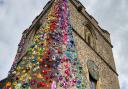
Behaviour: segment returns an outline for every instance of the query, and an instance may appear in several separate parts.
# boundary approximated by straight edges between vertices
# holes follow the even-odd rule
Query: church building
[[[33,21],[30,27],[23,32],[21,40],[19,44],[16,56],[12,66],[6,79],[0,81],[0,89],[120,89],[119,84],[118,78],[118,74],[116,70],[113,54],[112,50],[113,46],[110,39],[110,33],[99,26],[98,22],[91,15],[87,13],[86,9],[79,0],[50,0],[45,6],[42,11]]]

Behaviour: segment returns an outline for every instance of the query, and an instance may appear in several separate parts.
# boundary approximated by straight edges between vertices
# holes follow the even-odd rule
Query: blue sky
[[[0,0],[0,79],[2,79],[6,77],[9,70],[11,66],[15,56],[18,45],[18,44],[20,41],[22,33],[26,28],[30,26],[32,21],[42,10],[44,6],[48,0]],[[127,78],[128,72],[128,67],[127,62],[128,54],[127,56],[128,50],[128,45],[127,47],[128,41],[128,14],[127,10],[128,6],[128,0],[105,0],[107,1],[101,0],[80,0],[84,6],[85,6],[87,11],[98,21],[101,27],[109,31],[111,35],[112,44],[114,45],[113,51],[118,73],[119,73],[119,77],[121,88],[122,89],[128,89],[128,82]]]

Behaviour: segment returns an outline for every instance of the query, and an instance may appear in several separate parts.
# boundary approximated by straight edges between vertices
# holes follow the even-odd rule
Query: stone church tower
[[[110,36],[109,32],[103,29],[99,26],[97,21],[90,15],[86,12],[86,8],[77,0],[50,0],[43,9],[40,15],[36,17],[33,21],[31,26],[23,32],[23,35],[21,41],[18,46],[18,50],[16,55],[15,60],[9,73],[8,77],[0,82],[0,89],[120,89],[118,79],[118,73],[117,73],[113,56],[112,49],[113,47],[110,40]]]

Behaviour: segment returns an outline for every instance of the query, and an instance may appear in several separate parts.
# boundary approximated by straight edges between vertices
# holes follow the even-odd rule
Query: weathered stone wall
[[[97,38],[96,41],[96,49],[94,48],[97,52],[98,54],[99,52],[100,56],[102,56],[106,62],[110,64],[111,67],[115,70],[117,70],[115,68],[114,59],[112,53],[112,49],[109,43],[107,43],[104,39],[99,33],[93,25],[91,25],[93,29],[95,32]],[[75,7],[71,4],[70,6],[71,6],[70,10],[71,8],[71,15],[72,15],[71,19],[73,28],[84,38],[84,34],[85,36],[84,31],[84,25],[83,25],[85,21],[89,22],[90,21],[86,19],[82,14],[77,11]],[[103,33],[100,34],[105,35]],[[92,24],[91,22],[90,24]]]
[[[99,69],[99,72],[100,78],[97,85],[98,86],[100,87],[97,89],[119,89],[118,78],[116,74],[107,66],[95,52],[83,41],[74,33],[74,38],[75,42],[78,52],[78,56],[81,61],[81,62],[85,69],[84,68],[85,72],[85,74],[88,78],[89,76],[87,65],[87,60],[93,60],[95,62]],[[88,83],[86,84],[89,84],[89,80],[87,80]],[[88,87],[87,89],[89,89]],[[89,85],[88,86],[89,88]]]
[[[89,75],[87,67],[87,60],[93,60],[95,62],[99,69],[100,78],[97,84],[98,89],[121,89],[119,88],[118,77],[114,71],[113,73],[113,70],[102,60],[104,59],[116,72],[116,70],[113,56],[112,49],[111,45],[105,41],[105,39],[100,35],[103,34],[101,35],[105,35],[108,33],[103,33],[101,29],[100,30],[101,34],[99,34],[99,32],[95,29],[97,28],[92,25],[94,27],[92,27],[95,32],[97,38],[96,41],[96,48],[91,47],[85,42],[75,33],[72,34],[74,34],[74,38],[75,42],[78,52],[79,60],[80,58],[81,62],[85,69],[85,74],[88,78],[87,83],[88,81],[88,86],[87,86],[88,88],[86,89],[89,89]],[[90,21],[82,15],[82,14],[78,12],[76,8],[75,8],[73,4],[70,3],[71,15],[71,20],[73,29],[84,39],[85,39],[84,28],[83,22],[84,24],[87,20],[88,23]],[[105,37],[108,37],[108,41],[110,39],[109,34]],[[97,54],[97,53],[100,55],[99,57]],[[103,59],[101,59],[102,56]]]

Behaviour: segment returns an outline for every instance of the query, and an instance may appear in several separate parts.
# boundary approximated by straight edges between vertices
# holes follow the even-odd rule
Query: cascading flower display
[[[73,38],[72,29],[70,19],[70,11],[69,7],[68,0],[55,0],[55,2],[50,11],[47,17],[47,20],[40,28],[36,33],[32,44],[27,53],[22,59],[20,63],[18,64],[14,73],[15,75],[12,82],[6,82],[6,86],[4,87],[11,89],[34,89],[36,88],[45,89],[86,89],[85,80],[84,76],[83,75],[83,69],[81,65],[79,58],[78,60],[77,50],[76,50]]]

